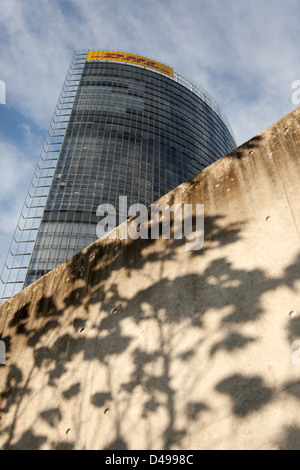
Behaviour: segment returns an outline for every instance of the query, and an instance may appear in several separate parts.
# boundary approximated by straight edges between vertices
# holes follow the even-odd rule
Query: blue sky
[[[297,107],[292,102],[292,82],[300,78],[299,18],[300,14],[300,0],[160,0],[15,0],[2,0],[0,11],[0,79],[6,82],[6,105],[0,104],[0,269],[6,255],[44,138],[74,50],[91,48],[130,51],[152,58],[173,66],[175,70],[190,77],[210,92],[228,117],[239,145],[249,139]]]

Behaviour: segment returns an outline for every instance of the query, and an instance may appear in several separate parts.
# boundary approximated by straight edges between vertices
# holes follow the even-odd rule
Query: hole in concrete
[[[71,430],[69,427],[66,432],[67,435]]]
[[[115,308],[112,310],[112,314],[117,314],[118,310],[119,309]]]
[[[109,414],[109,410],[110,412],[109,408],[106,408],[104,411],[104,412],[105,415]]]
[[[271,217],[269,216],[267,216],[265,220],[267,221],[270,220]]]
[[[296,312],[294,311],[290,311],[289,314],[290,317],[292,318],[296,316]]]
[[[85,329],[86,328],[81,328],[80,331],[81,334]]]

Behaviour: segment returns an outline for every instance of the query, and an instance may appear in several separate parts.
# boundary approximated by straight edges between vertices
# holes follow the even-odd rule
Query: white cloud
[[[2,266],[11,238],[16,226],[29,185],[33,170],[33,166],[28,160],[23,152],[14,144],[1,139],[0,146],[0,232],[0,266]]]
[[[178,71],[192,78],[209,91],[227,114],[239,143],[246,141],[293,109],[291,83],[300,78],[298,41],[300,5],[298,0],[274,0],[267,2],[260,0],[243,1],[229,0],[103,0],[30,0],[22,2],[15,0],[7,0],[1,3],[0,20],[0,78],[6,82],[6,96],[7,106],[12,106],[43,128],[43,134],[48,126],[74,49],[106,48],[136,52],[168,63]],[[1,181],[0,197],[2,226],[2,234],[13,230],[29,181],[33,158],[38,158],[37,144],[32,143],[30,151],[10,142],[3,142],[0,147]]]
[[[24,196],[29,185],[33,170],[32,166],[25,157],[14,144],[6,142],[0,142],[0,166],[1,170],[0,175],[0,197],[1,219],[1,232],[12,232],[16,224],[16,215],[18,218],[20,206],[24,200]]]
[[[48,126],[73,50],[93,47],[129,50],[163,60],[197,81],[212,94],[228,115],[240,144],[293,109],[290,89],[292,81],[298,78],[299,50],[297,42],[300,5],[297,0],[264,2],[259,0],[244,2],[216,0],[206,1],[185,0],[162,1],[154,0],[124,1],[110,0],[100,2],[96,0],[78,1],[32,0],[25,2],[10,0],[3,5],[0,20],[3,31],[3,46],[0,53],[0,69],[7,86],[7,100],[42,126]]]

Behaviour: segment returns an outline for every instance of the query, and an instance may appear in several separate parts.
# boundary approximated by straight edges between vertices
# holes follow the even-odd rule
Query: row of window
[[[77,72],[69,76],[76,79],[69,83],[56,118],[55,127],[51,131],[51,139],[46,150],[58,151],[64,138],[47,202],[36,246],[39,247],[33,257],[28,276],[33,278],[50,269],[88,244],[95,234],[90,234],[98,221],[94,211],[100,203],[107,202],[117,205],[119,195],[128,195],[128,205],[137,202],[148,204],[200,170],[233,147],[233,139],[219,116],[200,98],[182,86],[166,77],[147,70],[115,63],[86,62],[82,70],[82,58]],[[77,67],[75,60],[73,67]]]

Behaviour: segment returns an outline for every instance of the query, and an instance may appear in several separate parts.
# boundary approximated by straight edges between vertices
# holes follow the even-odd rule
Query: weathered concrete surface
[[[205,248],[194,252],[185,250],[185,241],[162,240],[110,241],[100,240],[23,291],[1,306],[0,333],[7,346],[7,364],[0,368],[1,448],[52,449],[60,448],[87,449],[283,449],[300,447],[300,364],[293,364],[292,342],[300,337],[300,108],[164,197],[161,202],[196,202],[205,204]]]

